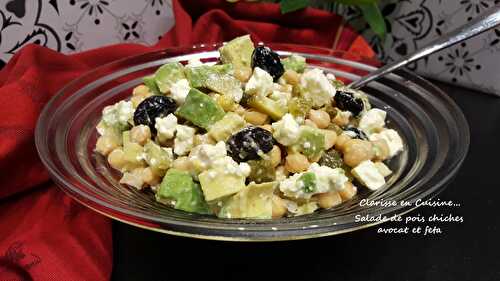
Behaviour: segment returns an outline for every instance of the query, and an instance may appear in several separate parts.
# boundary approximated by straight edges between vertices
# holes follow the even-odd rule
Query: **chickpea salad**
[[[219,50],[220,58],[217,63],[204,63],[196,59],[184,63],[174,62],[163,65],[152,75],[144,78],[142,84],[134,88],[131,98],[105,107],[96,129],[98,133],[96,152],[107,158],[109,165],[122,173],[120,183],[141,190],[151,190],[158,202],[183,211],[214,215],[225,218],[271,219],[308,214],[320,209],[331,208],[351,199],[357,194],[358,187],[376,191],[386,184],[385,178],[393,173],[384,162],[402,151],[405,146],[398,132],[385,126],[386,112],[371,106],[365,93],[348,88],[332,74],[307,65],[305,58],[295,54],[283,58],[266,46],[255,46],[248,34],[224,44]]]

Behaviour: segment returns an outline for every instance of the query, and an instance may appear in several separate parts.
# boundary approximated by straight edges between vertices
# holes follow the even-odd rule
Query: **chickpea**
[[[300,80],[299,74],[293,70],[286,70],[283,75],[284,80],[289,84],[293,86],[298,85]]]
[[[327,128],[330,123],[330,117],[328,113],[322,110],[317,110],[311,109],[309,112],[309,119],[316,124],[317,127],[321,129]]]
[[[304,122],[304,125],[309,126],[314,128],[318,128],[318,127],[312,120],[308,119],[307,118]]]
[[[288,155],[285,160],[285,166],[286,170],[290,172],[295,173],[301,172],[306,170],[309,168],[310,164],[306,156],[303,155],[299,153],[294,153]]]
[[[362,140],[357,139],[353,139],[348,141],[345,145],[344,154],[344,161],[348,166],[353,167],[357,166],[361,162],[372,159],[374,155],[372,145],[370,142]]]
[[[373,145],[375,157],[375,160],[381,161],[386,160],[389,156],[390,152],[389,147],[386,140],[382,139],[378,140],[376,140],[371,142]]]
[[[335,145],[337,139],[337,135],[334,131],[330,130],[325,130],[323,131],[325,138],[325,150],[329,150],[331,148]]]
[[[195,146],[202,144],[214,144],[216,143],[214,139],[207,134],[196,134],[193,139],[194,145]]]
[[[293,89],[293,86],[285,83],[285,85],[275,84],[274,83],[273,88],[276,92],[277,91],[288,93],[291,93]]]
[[[124,158],[124,152],[122,148],[116,148],[109,154],[107,158],[108,162],[112,168],[117,169],[115,170],[120,170],[127,164]]]
[[[130,140],[139,144],[142,146],[150,139],[151,139],[151,132],[149,126],[143,125],[139,125],[133,127],[130,132]]]
[[[223,110],[227,112],[229,111],[233,111],[237,109],[239,105],[237,103],[236,104],[232,98],[226,95],[223,95],[215,94],[213,98],[219,104]]]
[[[101,154],[105,156],[106,156],[112,151],[119,146],[119,145],[116,140],[116,139],[111,136],[105,135],[98,137],[96,144],[96,151]]]
[[[287,93],[292,93],[293,89],[293,86],[288,84],[287,84],[283,86],[283,91]]]
[[[145,168],[137,168],[129,172],[124,173],[121,179],[120,178],[120,183],[129,185],[130,186],[134,187],[140,190],[144,187],[144,183],[142,179],[142,172]]]
[[[274,145],[272,149],[269,153],[271,163],[273,167],[275,167],[279,165],[281,161],[281,152],[280,148],[276,145]]]
[[[323,193],[316,195],[317,199],[318,199],[318,203],[321,208],[327,209],[338,205],[342,203],[342,199],[339,193],[340,192],[332,191],[334,192],[329,192]]]
[[[343,152],[345,148],[346,143],[350,140],[351,140],[351,136],[350,138],[347,134],[342,134],[336,138],[335,148],[340,151]]]
[[[309,162],[312,163],[318,162],[321,158],[323,155],[323,153],[318,153],[317,155],[311,158],[309,158]]]
[[[357,192],[357,188],[350,182],[346,182],[343,189],[339,191],[339,193],[343,201],[346,201],[351,199],[355,196]]]
[[[139,85],[133,89],[133,96],[140,95],[145,95],[149,93],[149,89],[146,85],[142,84],[140,85]]]
[[[247,82],[250,78],[252,74],[252,69],[249,67],[242,67],[235,69],[234,74],[235,78],[242,82]]]
[[[286,179],[288,177],[289,173],[286,169],[285,166],[278,166],[275,171],[275,177],[277,181],[280,181]]]
[[[287,210],[284,200],[279,197],[280,196],[274,195],[273,194],[272,201],[272,218],[274,219],[283,217],[286,214]]]
[[[244,115],[243,116],[246,121],[254,125],[261,125],[265,124],[269,120],[269,116],[263,113],[251,110],[252,111],[245,111]]]
[[[172,168],[184,171],[190,171],[192,167],[191,162],[188,157],[184,156],[180,157],[179,157],[173,161],[172,166]]]
[[[340,111],[339,110],[331,122],[339,126],[344,126],[348,125],[349,121],[350,114],[347,114]]]
[[[258,126],[272,133],[273,131],[272,126],[270,124],[266,124],[264,125]]]
[[[245,108],[240,105],[238,105],[234,110],[234,112],[241,116],[245,116],[244,115],[246,112]]]
[[[141,174],[143,182],[150,186],[159,184],[160,182],[160,177],[154,173],[152,169],[149,167],[147,167],[143,169]]]
[[[150,92],[148,87],[144,85],[140,85],[133,89],[133,95],[131,99],[132,104],[135,109],[143,100],[152,95],[152,93]]]

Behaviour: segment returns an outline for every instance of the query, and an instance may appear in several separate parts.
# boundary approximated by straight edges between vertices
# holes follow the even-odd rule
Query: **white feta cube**
[[[176,132],[176,137],[174,141],[174,152],[175,154],[180,156],[185,155],[193,148],[194,142],[195,129],[191,127],[183,125],[177,125],[176,128],[177,134]]]
[[[369,135],[380,130],[384,128],[385,125],[386,111],[378,109],[375,108],[363,113],[359,122],[358,128],[365,132],[368,136]]]
[[[396,155],[403,150],[403,142],[397,131],[396,131],[392,129],[385,129],[381,131],[382,132],[372,134],[368,137],[371,141],[380,140],[384,140],[387,142],[389,149],[389,156],[392,157]]]
[[[377,190],[385,184],[385,180],[383,175],[379,171],[374,163],[370,160],[366,160],[357,165],[356,167],[351,170],[352,175],[362,184],[367,187],[371,190]]]
[[[133,170],[135,171],[129,172],[125,172],[120,180],[121,185],[122,184],[126,184],[130,186],[134,187],[139,190],[143,188],[145,184],[141,174],[142,170],[138,169]]]
[[[249,176],[251,170],[250,166],[246,163],[243,163],[243,162],[239,164],[235,161],[229,156],[224,156],[224,157],[217,159],[213,164],[213,168],[220,168],[217,170],[221,170],[226,175],[235,175],[239,177],[245,177]]]
[[[291,98],[291,93],[283,92],[275,90],[269,95],[269,98],[275,101],[282,107],[286,107],[288,106],[288,102]]]
[[[377,169],[382,176],[386,177],[392,174],[392,172],[387,165],[386,165],[382,162],[376,162],[374,163]]]
[[[178,105],[182,105],[184,103],[187,96],[188,95],[191,88],[187,79],[182,79],[172,84],[172,85],[170,89],[171,97],[175,100]]]
[[[324,74],[322,70],[315,68],[305,72],[301,77],[300,81],[300,85],[303,90],[303,95],[310,98],[312,102],[313,107],[320,107],[326,104],[330,103],[331,99],[335,96],[336,90]]]
[[[294,144],[298,139],[300,135],[300,125],[296,121],[292,114],[287,113],[283,116],[281,120],[272,124],[273,132],[273,137],[280,143],[287,146]]]
[[[301,173],[297,173],[286,179],[280,182],[280,189],[287,197],[307,199],[316,194],[323,193],[336,190],[340,190],[344,188],[345,184],[348,180],[343,170],[339,168],[335,169],[325,166],[321,166],[316,163],[312,163],[307,172]],[[314,187],[312,191],[304,189],[304,183],[300,178],[306,173],[313,173],[315,176]]]
[[[307,171],[312,172],[316,175],[316,185],[317,193],[322,193],[337,190],[341,190],[344,188],[345,184],[349,179],[345,176],[345,172],[340,168],[335,168],[335,169],[325,166],[321,166],[317,163],[312,163]]]
[[[256,95],[265,96],[272,91],[273,87],[273,79],[271,75],[265,71],[258,67],[255,67],[252,75],[248,81],[245,86],[245,93],[252,95]]]
[[[103,109],[102,114],[102,120],[106,125],[110,127],[121,128],[121,129],[125,128],[129,125],[129,121],[133,119],[134,110],[133,107],[132,102],[128,101],[121,101],[113,105],[107,106]]]
[[[225,144],[223,141],[219,141],[216,145],[206,144],[202,144],[197,146],[193,148],[189,156],[189,160],[196,171],[200,173],[204,171],[214,167],[216,162],[220,159],[224,158],[227,154]]]
[[[157,131],[157,135],[160,141],[163,141],[168,140],[173,138],[177,127],[177,118],[174,114],[170,114],[165,117],[161,118],[156,117],[155,122],[155,127]]]

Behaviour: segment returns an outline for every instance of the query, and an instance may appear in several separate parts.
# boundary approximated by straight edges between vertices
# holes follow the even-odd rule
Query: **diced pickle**
[[[262,159],[260,160],[251,160],[247,162],[251,168],[251,170],[250,174],[247,178],[251,181],[255,181],[256,183],[260,183],[274,181],[276,173],[272,163],[270,159]]]
[[[323,153],[325,146],[325,141],[324,134],[318,129],[307,126],[301,126],[301,130],[299,138],[296,144],[292,146],[292,150],[300,152],[306,156],[311,160],[316,159]]]
[[[352,181],[353,177],[351,173],[350,172],[351,168],[344,163],[342,155],[340,152],[334,149],[330,149],[324,153],[318,162],[321,166],[325,166],[329,167],[333,169],[337,168],[341,168],[345,171],[345,175]]]
[[[316,176],[314,173],[310,172],[306,172],[300,176],[298,180],[302,182],[302,187],[303,191],[307,193],[311,193],[316,191]]]
[[[308,100],[303,97],[294,97],[289,101],[288,106],[288,111],[295,117],[300,117],[304,118],[312,107],[312,102]]]
[[[330,149],[323,154],[321,158],[318,162],[321,166],[325,166],[329,167],[333,169],[337,168],[341,168],[345,165],[342,156],[342,154],[338,151],[334,149]]]
[[[297,55],[294,54],[282,60],[282,63],[286,71],[288,69],[293,70],[299,73],[303,72],[305,70],[306,64],[306,60],[304,57]]]

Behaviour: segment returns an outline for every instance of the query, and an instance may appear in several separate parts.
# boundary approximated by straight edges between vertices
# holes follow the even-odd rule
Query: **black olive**
[[[355,127],[349,126],[345,128],[344,127],[344,132],[350,136],[354,139],[368,140],[368,138],[366,134],[361,130]]]
[[[177,106],[175,102],[172,98],[160,95],[154,95],[147,98],[140,103],[137,107],[134,113],[134,125],[146,125],[150,127],[152,133],[155,134],[156,133],[155,124],[155,119],[164,117],[171,113],[175,112]]]
[[[338,108],[344,111],[346,110],[350,111],[354,116],[360,115],[358,114],[363,110],[364,106],[363,101],[359,98],[355,98],[352,93],[341,91],[337,91],[335,95],[334,99]]]
[[[259,46],[253,51],[252,56],[252,68],[258,67],[269,73],[273,78],[275,82],[282,76],[284,72],[284,68],[277,53],[272,51],[269,47],[263,46]]]
[[[234,160],[238,162],[262,159],[258,152],[267,153],[272,150],[273,146],[276,142],[270,132],[262,128],[258,127],[251,126],[245,128],[234,134],[227,140],[226,147],[228,153]]]

